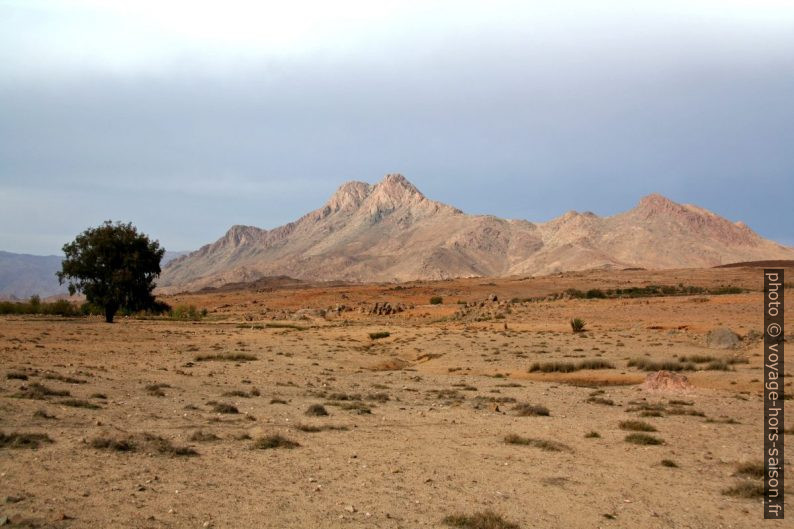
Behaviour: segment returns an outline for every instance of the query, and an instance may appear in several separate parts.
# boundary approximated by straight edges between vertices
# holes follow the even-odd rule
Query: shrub
[[[626,421],[622,421],[619,423],[619,427],[624,430],[642,432],[655,432],[658,430],[653,426],[643,421],[630,420]]]
[[[598,432],[594,431],[591,431],[584,435],[585,438],[601,438],[601,436]]]
[[[736,475],[756,479],[763,479],[765,472],[764,461],[754,461],[750,462],[742,463],[737,466]]]
[[[446,525],[453,527],[464,529],[520,529],[519,525],[506,521],[500,516],[489,510],[483,512],[472,514],[474,515],[464,515],[458,514],[445,517],[443,521]]]
[[[692,371],[696,370],[695,364],[688,362],[680,362],[672,360],[659,361],[655,361],[645,358],[636,358],[638,359],[633,359],[628,362],[628,367],[636,367],[641,370],[646,371],[658,371],[662,370],[673,371]]]
[[[607,297],[603,291],[599,289],[591,289],[586,292],[585,297],[588,299],[602,299]]]
[[[207,310],[203,309],[200,311],[193,305],[186,306],[180,305],[172,308],[168,313],[168,317],[173,320],[198,321],[207,315]]]
[[[634,433],[626,436],[625,441],[629,443],[641,445],[660,445],[664,443],[664,441],[656,437],[643,433]]]
[[[517,416],[549,416],[550,414],[549,410],[546,407],[537,405],[531,405],[527,403],[520,403],[513,407],[512,410],[515,411]]]
[[[574,333],[583,332],[585,329],[586,323],[583,319],[579,318],[572,318],[570,321],[571,328]]]
[[[213,403],[213,409],[216,413],[231,414],[238,414],[239,412],[238,408],[230,404],[224,403]]]
[[[209,442],[216,441],[221,438],[211,432],[207,432],[200,430],[198,430],[192,434],[189,440],[195,442]]]
[[[256,440],[253,445],[253,449],[275,449],[277,448],[292,449],[300,446],[300,444],[277,434],[264,437]]]
[[[101,406],[82,399],[67,399],[59,401],[59,404],[66,406],[78,408],[91,409],[101,409]]]
[[[746,498],[755,498],[764,496],[765,492],[763,482],[752,481],[750,480],[744,480],[739,483],[722,491],[724,495]]]
[[[676,468],[679,466],[673,460],[667,459],[662,459],[660,463],[662,466],[672,468]]]
[[[377,332],[369,333],[369,339],[374,340],[386,338],[390,336],[390,332],[384,331],[379,331],[381,332]]]
[[[432,305],[438,305],[443,303],[443,298],[440,296],[434,296],[430,298],[429,303]]]
[[[55,390],[37,382],[32,383],[21,387],[21,391],[14,395],[16,398],[24,398],[42,400],[50,396],[57,396],[61,397],[70,395],[70,392],[65,390]]]
[[[195,361],[233,361],[235,362],[252,361],[258,360],[257,356],[245,353],[226,353],[224,354],[216,354],[200,355],[195,357]]]
[[[309,416],[328,416],[329,414],[325,407],[320,404],[313,404],[306,410],[305,414]]]
[[[43,443],[52,443],[53,441],[47,434],[33,433],[14,433],[6,434],[0,431],[0,448],[6,448],[19,449],[23,448],[36,449]]]
[[[567,445],[554,441],[521,437],[521,436],[514,434],[509,434],[504,439],[505,443],[519,445],[530,446],[544,450],[557,452],[562,451],[569,451],[570,449]]]
[[[577,363],[567,362],[546,362],[542,363],[536,362],[529,367],[529,372],[542,372],[546,373],[553,372],[558,372],[567,373],[585,369],[613,369],[614,365],[604,360],[596,359],[587,359]]]

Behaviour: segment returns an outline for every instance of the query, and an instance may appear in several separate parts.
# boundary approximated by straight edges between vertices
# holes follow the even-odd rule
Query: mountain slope
[[[63,257],[54,255],[46,256],[22,254],[0,251],[0,299],[26,299],[33,295],[38,295],[44,298],[49,296],[65,294],[68,292],[66,285],[60,285],[55,274],[60,270]],[[189,252],[166,252],[162,261],[163,265],[176,258],[186,254]]]
[[[697,206],[677,204],[659,195],[645,196],[633,210],[609,217],[599,217],[591,213],[571,212],[545,223],[466,214],[456,208],[428,199],[402,175],[391,174],[375,185],[359,182],[344,183],[324,206],[291,223],[269,230],[248,226],[233,226],[221,239],[166,265],[158,285],[164,290],[193,289],[278,275],[314,280],[385,281],[521,274],[541,274],[598,267],[640,267],[651,268],[703,267],[748,260],[794,258],[794,250],[762,238],[741,223],[733,223]]]

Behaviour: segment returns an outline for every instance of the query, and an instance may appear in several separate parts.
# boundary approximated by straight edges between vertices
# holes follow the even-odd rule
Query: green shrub
[[[389,337],[390,336],[390,332],[384,331],[380,331],[382,332],[377,332],[369,333],[369,337],[371,340],[375,340]]]
[[[198,321],[208,314],[206,309],[199,310],[193,305],[186,306],[184,305],[180,305],[172,308],[168,313],[168,317],[173,320]]]

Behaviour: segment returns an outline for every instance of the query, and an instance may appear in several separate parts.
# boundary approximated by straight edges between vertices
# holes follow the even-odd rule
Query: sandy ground
[[[21,527],[215,527],[219,528],[446,527],[445,516],[490,511],[523,528],[718,528],[785,527],[783,522],[762,522],[761,499],[726,496],[724,491],[745,479],[735,475],[739,463],[758,461],[762,452],[761,343],[747,334],[761,329],[761,273],[754,269],[654,272],[594,272],[542,278],[479,279],[392,285],[182,294],[166,300],[208,308],[209,316],[198,322],[122,319],[112,326],[95,319],[8,317],[0,318],[0,432],[46,434],[53,440],[34,449],[0,447],[0,516]],[[569,299],[494,305],[498,318],[454,319],[458,301],[480,302],[493,292],[502,300],[541,296],[571,288],[612,288],[646,284],[735,285],[752,290],[744,294],[622,299]],[[694,355],[737,361],[728,372],[700,369],[685,373],[694,387],[685,393],[652,393],[638,386],[647,373],[626,364],[633,359],[673,360]],[[267,326],[270,311],[328,307],[342,302],[356,310],[289,322],[299,328]],[[615,368],[561,373],[528,373],[533,362],[608,360]],[[644,420],[664,444],[649,446],[628,443],[621,421]],[[708,348],[705,333],[724,325],[746,338],[734,350]],[[393,316],[373,316],[357,310],[378,301],[413,304],[411,309]],[[140,440],[146,432],[198,453],[182,457]],[[277,433],[300,445],[294,448],[256,449],[255,441]],[[561,444],[558,451],[504,442],[509,434]],[[521,402],[547,407],[549,416],[520,416],[512,409]],[[132,439],[135,450],[97,448],[94,441]],[[29,398],[36,383],[70,395]],[[251,360],[196,360],[203,355],[250,354]],[[569,318],[580,317],[588,322],[586,333],[571,333]],[[306,416],[312,404],[323,404],[329,416]],[[232,404],[239,413],[218,413],[214,403]],[[96,409],[68,406],[68,398],[96,405]],[[215,434],[217,440],[195,440],[197,431]],[[428,305],[431,294],[445,297],[442,305]],[[656,404],[661,416],[639,416]],[[389,337],[373,340],[368,333],[390,332]],[[787,308],[794,315],[794,295],[788,295]]]

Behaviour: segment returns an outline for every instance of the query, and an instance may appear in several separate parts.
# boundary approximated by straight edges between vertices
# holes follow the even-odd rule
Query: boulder
[[[714,329],[707,334],[706,339],[708,347],[718,349],[734,349],[739,345],[740,340],[737,334],[727,327],[720,327]]]

